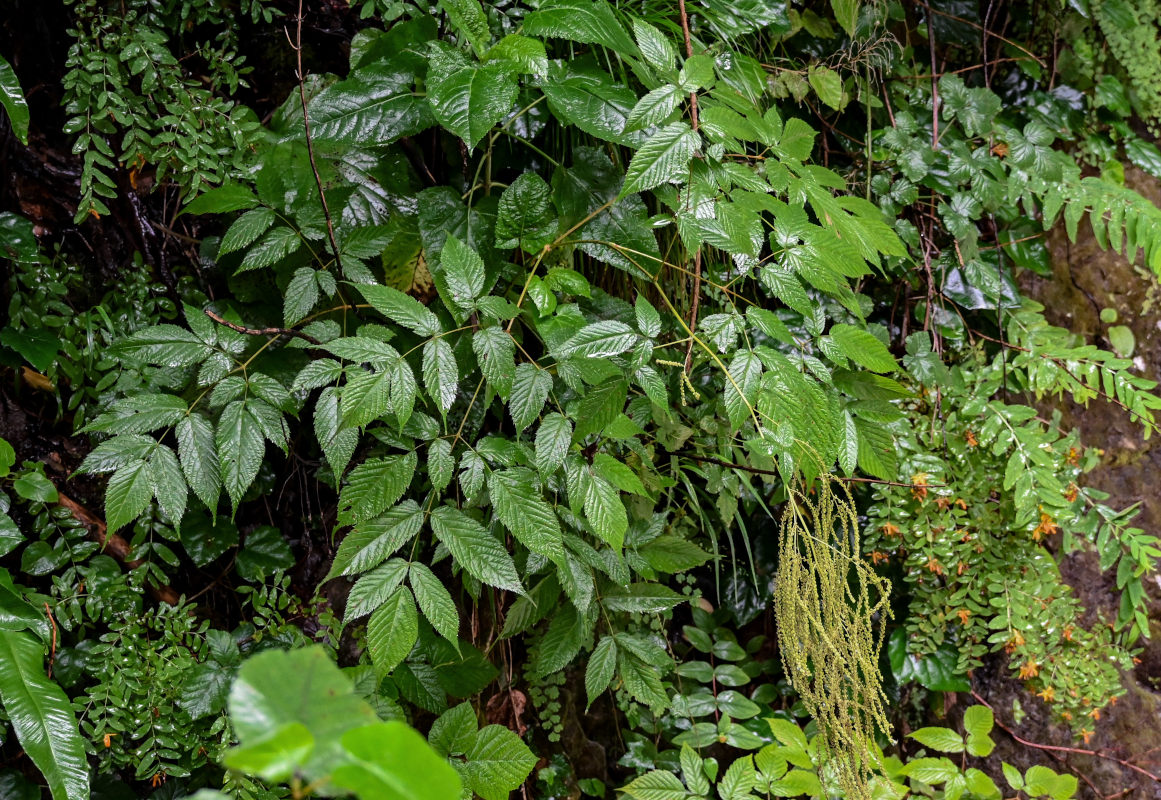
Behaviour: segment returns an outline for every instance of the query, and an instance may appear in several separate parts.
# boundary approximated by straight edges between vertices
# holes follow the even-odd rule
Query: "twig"
[[[1093,750],[1063,746],[1039,744],[1022,738],[1016,734],[997,718],[995,724],[1017,742],[1023,745],[1044,751],[1066,753],[1089,756],[1099,758],[1117,763],[1126,768],[1134,771],[1157,783],[1161,783],[1161,776],[1156,775],[1137,765],[1112,755]],[[976,691],[972,690],[971,694],[976,701],[992,710],[992,707]]]
[[[51,628],[51,641],[49,658],[48,662],[47,677],[52,678],[52,669],[55,658],[57,646],[58,631],[57,626],[53,617],[49,603],[45,601],[44,606]]]
[[[701,287],[701,250],[700,245],[694,257],[693,294],[689,326],[691,330],[696,329]],[[687,59],[693,56],[693,49],[685,0],[679,0],[679,12]],[[696,91],[690,91],[690,112],[692,127],[696,134],[699,130],[699,118],[697,96]],[[687,350],[685,361],[685,372],[689,374],[692,364],[692,355],[694,342],[691,337]]]
[[[257,328],[249,328],[227,320],[211,310],[207,309],[203,312],[213,321],[240,333],[250,335],[286,335],[300,338],[314,345],[320,345],[321,341],[297,329],[275,327]]]
[[[297,72],[300,100],[304,118],[304,132],[309,161],[311,166],[326,223],[329,241],[333,251],[337,269],[341,274],[342,268],[339,249],[335,235],[334,227],[316,162],[311,134],[305,87],[305,77],[303,69],[302,48],[301,38],[303,15],[303,0],[299,0],[296,24],[296,40],[293,46],[296,52],[297,62]]]
[[[694,461],[702,463],[709,463],[729,468],[739,469],[749,473],[777,476],[781,474],[777,471],[759,468],[720,459],[713,457],[695,455],[686,451],[678,451],[677,455],[683,455]],[[872,484],[906,488],[941,488],[947,484],[934,483],[924,484],[897,482],[879,479],[862,477],[848,477],[833,475],[835,479],[847,482]]]

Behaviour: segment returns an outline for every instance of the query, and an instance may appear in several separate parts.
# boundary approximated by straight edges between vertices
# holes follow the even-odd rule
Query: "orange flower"
[[[1062,633],[1063,638],[1067,641],[1072,641],[1073,639],[1074,628],[1071,624],[1065,627]]]
[[[880,530],[882,531],[885,536],[892,537],[896,537],[900,535],[900,529],[893,524],[888,522],[881,526]]]
[[[1064,494],[1065,499],[1071,502],[1075,501],[1079,494],[1079,490],[1076,484],[1072,482]]]
[[[1088,714],[1094,721],[1100,719],[1101,713],[1099,708],[1093,708]]]
[[[871,553],[872,562],[876,565],[889,560],[889,555],[880,551],[875,551]]]
[[[966,502],[962,498],[957,498],[954,503],[962,510],[966,511],[968,507]]]
[[[960,608],[956,613],[960,620],[961,624],[966,626],[971,613],[970,609],[964,609]]]
[[[1071,712],[1067,711],[1061,712],[1061,716],[1064,720],[1068,721],[1072,721],[1072,716]]]
[[[1005,645],[1005,651],[1010,654],[1015,648],[1025,644],[1025,639],[1019,631],[1013,631],[1011,636]]]
[[[977,447],[979,443],[977,438],[973,431],[969,429],[965,433],[965,437],[967,445],[972,448]]]
[[[152,787],[156,788],[165,782],[165,771],[160,771],[153,775],[150,781]]]
[[[910,478],[913,485],[912,490],[913,497],[917,500],[922,501],[926,499],[928,493],[927,482],[928,475],[925,473],[917,473]]]
[[[1087,729],[1081,732],[1082,739],[1084,744],[1088,744],[1095,732]]]
[[[942,575],[944,573],[944,569],[938,560],[931,556],[924,566],[931,572]]]
[[[1035,677],[1039,674],[1039,664],[1033,659],[1031,659],[1019,668],[1019,678],[1023,680]]]
[[[112,744],[112,737],[118,735],[117,733],[105,733],[103,737],[103,742],[106,749],[110,748]]]
[[[1049,536],[1059,532],[1060,529],[1051,516],[1041,510],[1039,523],[1032,533],[1034,541],[1040,541],[1043,536]]]
[[[958,563],[956,573],[957,571],[957,576],[962,575],[966,572],[968,568],[966,563],[962,561]]]
[[[946,497],[939,497],[935,500],[937,508],[941,511],[946,511],[950,506],[952,502],[950,498]]]
[[[1009,154],[1009,144],[1002,142],[997,142],[991,149],[991,151],[996,157],[1003,158]]]
[[[1074,447],[1071,446],[1066,457],[1066,462],[1070,465],[1075,466],[1079,464],[1080,456],[1080,452]]]
[[[1053,702],[1055,694],[1053,686],[1046,686],[1042,691],[1038,693],[1041,698],[1047,702]]]

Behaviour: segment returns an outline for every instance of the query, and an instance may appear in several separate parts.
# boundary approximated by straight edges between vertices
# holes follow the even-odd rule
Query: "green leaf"
[[[192,514],[190,519],[181,527],[181,542],[190,558],[196,566],[203,567],[211,563],[232,547],[236,547],[239,542],[239,533],[237,527],[226,518],[201,514]]]
[[[375,712],[363,699],[355,694],[353,685],[321,647],[314,645],[296,650],[266,650],[248,659],[242,666],[230,692],[229,707],[231,724],[242,747],[262,740],[285,725],[297,722],[305,726],[315,741],[314,750],[302,767],[303,777],[310,782],[330,776],[336,765],[347,760],[340,739],[348,730],[378,722]]]
[[[428,447],[428,475],[434,491],[441,492],[447,488],[454,476],[455,460],[451,441],[440,438],[432,441]]]
[[[404,326],[421,336],[428,337],[441,333],[442,327],[435,314],[413,297],[391,287],[369,284],[356,286],[367,301],[390,321]]]
[[[453,599],[445,586],[428,567],[419,562],[412,562],[408,574],[410,583],[421,611],[436,631],[458,649],[459,616]]]
[[[202,415],[191,413],[176,423],[175,430],[178,443],[178,452],[183,472],[189,486],[212,513],[217,509],[222,477],[213,427]]]
[[[575,357],[592,359],[603,358],[622,353],[632,348],[638,340],[636,332],[625,323],[615,320],[603,320],[585,326],[557,349],[557,355],[561,358]]]
[[[859,0],[831,0],[831,6],[835,19],[848,36],[854,37],[858,19],[859,5]]]
[[[262,428],[242,400],[235,400],[227,405],[219,419],[215,436],[215,443],[219,461],[221,483],[229,493],[235,512],[242,498],[257,475],[265,452]]]
[[[983,705],[974,705],[965,710],[963,721],[964,727],[969,736],[985,736],[991,733],[994,726],[994,715],[992,709]]]
[[[518,88],[517,80],[505,63],[494,63],[479,65],[469,63],[457,53],[435,50],[429,69],[427,99],[436,118],[443,127],[463,140],[470,150],[511,110]]]
[[[439,7],[444,10],[456,31],[467,38],[477,55],[482,56],[491,37],[486,15],[478,0],[439,0]]]
[[[625,130],[628,118],[637,102],[636,92],[615,81],[610,75],[591,63],[571,63],[552,66],[542,86],[550,111],[561,121],[595,137],[626,146],[638,147],[645,138],[642,132]]]
[[[182,519],[185,513],[188,496],[188,488],[177,457],[169,447],[162,445],[155,448],[149,461],[148,472],[150,489],[158,504],[167,517],[180,529]]]
[[[623,548],[625,534],[628,528],[628,519],[625,507],[621,500],[619,491],[609,483],[600,478],[594,476],[587,481],[583,499],[584,514],[596,535],[619,552]]]
[[[625,587],[615,586],[606,591],[602,597],[602,603],[608,610],[615,611],[646,613],[662,613],[689,599],[661,584],[653,583],[636,583]]]
[[[214,350],[194,334],[183,328],[170,324],[162,324],[141,330],[118,342],[112,349],[112,354],[122,357],[133,357],[155,365],[166,367],[185,367],[199,362],[213,355]]]
[[[552,387],[552,375],[531,362],[525,362],[517,366],[509,400],[509,410],[517,432],[521,432],[530,426],[538,417]]]
[[[485,60],[501,59],[514,63],[524,72],[542,76],[548,70],[548,61],[546,51],[543,43],[537,40],[517,34],[508,34],[491,48],[485,56]]]
[[[537,758],[517,734],[502,726],[493,724],[486,726],[479,731],[471,748],[466,755],[467,761],[463,768],[463,773],[470,788],[484,800],[507,800],[509,794],[519,788],[537,763]]]
[[[458,386],[459,372],[454,352],[445,338],[433,338],[424,345],[422,371],[425,386],[432,398],[435,399],[440,412],[445,414],[451,407],[455,400]]]
[[[636,473],[628,466],[607,453],[598,453],[593,456],[592,466],[594,474],[606,480],[622,491],[624,491],[642,496],[647,496],[647,492]]]
[[[676,50],[670,38],[662,33],[652,25],[634,16],[632,24],[634,35],[640,50],[647,63],[655,69],[661,72],[665,72],[674,69],[676,57]]]
[[[449,763],[435,752],[420,735],[405,723],[394,720],[349,730],[341,739],[342,752],[346,755],[334,770],[333,781],[337,786],[353,791],[356,796],[364,798],[389,798],[393,800],[449,800],[462,797],[463,791],[459,776]]]
[[[9,326],[0,331],[0,344],[8,347],[20,354],[24,359],[38,371],[43,373],[49,370],[56,361],[61,345],[61,339],[49,330],[31,328],[23,330],[16,330]]]
[[[236,251],[251,244],[272,226],[277,216],[272,208],[260,207],[248,211],[240,216],[230,227],[223,236],[218,251],[219,257]]]
[[[439,754],[445,756],[466,754],[475,741],[478,728],[476,713],[470,702],[465,701],[445,712],[434,722],[428,736],[428,741]]]
[[[267,232],[247,253],[238,268],[239,273],[271,266],[303,247],[303,240],[299,233],[292,228],[285,226],[278,226]]]
[[[58,684],[47,677],[43,666],[44,648],[39,640],[28,633],[0,629],[0,701],[23,750],[44,776],[54,800],[89,800],[89,768],[84,746],[70,702]]]
[[[520,248],[530,254],[536,254],[555,238],[559,228],[551,203],[551,190],[548,184],[535,172],[525,172],[516,178],[501,195],[495,227],[496,246],[503,248]]]
[[[491,326],[477,331],[473,337],[472,344],[482,373],[494,390],[502,396],[507,396],[511,390],[516,368],[514,356],[516,346],[512,336],[499,326]]]
[[[589,435],[603,431],[609,424],[621,414],[624,409],[628,388],[624,380],[616,377],[590,388],[577,404],[576,427],[574,434],[574,441],[582,441]]]
[[[820,100],[828,106],[837,110],[841,109],[845,104],[842,78],[837,72],[825,66],[815,65],[809,70],[808,79],[811,86],[815,91]]]
[[[331,567],[324,582],[340,575],[352,575],[361,573],[373,568],[381,563],[418,534],[424,522],[424,511],[414,500],[407,500],[385,514],[357,524],[354,530],[342,540]]]
[[[686,122],[674,122],[658,130],[634,155],[629,165],[619,197],[646,190],[668,183],[679,183],[689,179],[689,162],[700,145],[700,138]]]
[[[495,514],[518,540],[532,551],[541,554],[553,561],[560,561],[564,556],[562,532],[555,511],[544,499],[537,485],[537,477],[531,470],[519,467],[492,472],[488,477],[489,494]]]
[[[296,721],[281,727],[262,740],[228,751],[222,763],[228,768],[255,775],[269,782],[281,782],[291,777],[302,763],[308,759],[314,748],[314,740],[306,726]]]
[[[940,752],[951,753],[963,752],[965,747],[963,737],[954,731],[944,727],[924,727],[909,734],[910,737],[915,739],[925,746]]]
[[[415,75],[389,60],[382,63],[369,65],[354,72],[346,79],[327,86],[309,101],[312,139],[319,142],[336,142],[348,146],[386,146],[405,136],[412,136],[436,124],[431,107],[415,89]]]
[[[585,684],[588,701],[586,708],[591,705],[595,700],[609,685],[614,677],[617,659],[617,650],[615,641],[612,636],[605,636],[601,637],[589,658],[585,674]]]
[[[109,532],[115,532],[136,519],[146,508],[153,496],[150,478],[150,468],[145,461],[136,461],[117,470],[110,478],[106,490],[105,506],[106,522]]]
[[[180,214],[218,214],[254,208],[260,203],[252,190],[247,187],[235,182],[228,182],[206,192],[195,198],[183,208]]]
[[[59,495],[55,485],[41,472],[32,469],[14,480],[12,486],[18,496],[28,501],[42,503],[54,503],[58,501]]]
[[[649,92],[637,102],[628,118],[624,129],[626,132],[645,129],[665,121],[680,104],[682,96],[677,87],[672,84],[667,84]]]
[[[678,777],[670,772],[660,771],[652,771],[640,776],[624,787],[620,791],[635,800],[687,800],[691,797]]]
[[[383,676],[390,674],[408,655],[418,639],[418,620],[416,606],[411,592],[406,587],[399,587],[372,615],[367,626],[367,640],[372,660],[378,675]]]
[[[550,475],[562,466],[571,445],[573,434],[572,424],[567,417],[555,411],[545,415],[538,428],[535,439],[535,460],[537,468],[544,477]]]
[[[417,455],[412,451],[405,454],[369,460],[355,468],[348,477],[347,483],[340,493],[339,524],[351,524],[364,521],[380,514],[399,500],[411,482],[417,466]]]
[[[394,595],[408,573],[408,563],[401,558],[392,558],[361,576],[356,582],[348,595],[344,617],[344,625],[352,621],[375,611],[381,607]]]
[[[483,291],[485,279],[485,267],[483,261],[476,251],[453,235],[448,234],[440,259],[440,263],[445,273],[448,285],[454,302],[464,308],[471,308],[474,301]]]
[[[28,133],[30,116],[29,109],[15,72],[7,60],[0,56],[0,103],[4,108],[8,116],[13,132],[18,140],[24,145],[28,145]]]
[[[562,38],[575,42],[601,45],[630,58],[638,57],[640,53],[624,28],[617,19],[608,3],[603,0],[592,2],[585,0],[556,0],[540,10],[528,13],[524,20],[524,33],[536,36]]]
[[[870,332],[854,326],[845,324],[835,324],[829,333],[843,355],[852,361],[874,372],[885,373],[892,372],[898,369],[898,365],[884,343]]]
[[[235,568],[239,576],[246,580],[260,583],[278,571],[288,569],[296,564],[293,554],[279,529],[268,525],[260,525],[246,534],[243,546],[235,561]]]
[[[441,506],[431,511],[430,520],[432,529],[437,539],[447,546],[453,557],[467,572],[478,580],[492,586],[522,594],[523,590],[517,570],[510,554],[496,539],[477,522],[459,510],[449,506]]]

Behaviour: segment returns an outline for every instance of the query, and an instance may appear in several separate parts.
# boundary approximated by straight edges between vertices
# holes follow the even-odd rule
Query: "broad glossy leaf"
[[[393,720],[354,729],[343,735],[341,742],[343,752],[348,755],[334,771],[333,780],[336,785],[354,792],[358,797],[397,800],[457,800],[463,793],[460,778],[448,762],[437,754],[420,735],[403,722]]]
[[[636,93],[622,84],[618,83],[605,71],[587,62],[551,66],[542,87],[552,113],[563,122],[575,126],[585,132],[604,140],[635,148],[644,142],[645,136],[639,131],[626,130],[627,122],[637,101]]]
[[[532,363],[526,362],[519,365],[516,369],[509,401],[509,411],[518,432],[522,432],[534,422],[543,408],[552,385],[552,376],[545,370]]]
[[[413,136],[436,123],[430,107],[415,89],[415,76],[405,68],[389,61],[358,70],[345,80],[335,83],[321,91],[309,102],[312,137],[317,141],[332,141],[350,145],[387,145],[405,136]]]
[[[622,55],[634,58],[640,55],[636,45],[616,17],[610,5],[602,0],[556,0],[539,10],[528,13],[524,20],[524,32],[530,35],[561,38],[580,43],[597,44],[609,48]]]
[[[504,63],[473,64],[453,51],[437,50],[438,56],[433,57],[428,77],[428,101],[436,118],[443,127],[462,139],[471,150],[511,110],[517,91],[517,81],[511,70]]]
[[[474,792],[485,800],[506,800],[510,793],[518,789],[531,772],[538,760],[518,735],[505,727],[493,724],[486,726],[479,731],[469,752],[463,769],[468,783]]]
[[[8,61],[0,55],[0,103],[5,109],[14,134],[23,145],[28,145],[29,109],[15,72]]]
[[[390,321],[404,326],[421,336],[432,336],[443,330],[439,320],[433,312],[413,297],[391,287],[368,284],[357,286],[365,299]]]
[[[518,247],[534,255],[551,242],[556,235],[559,227],[551,205],[551,189],[544,179],[533,172],[525,172],[515,179],[501,195],[497,216],[495,232],[497,247],[506,248]]]
[[[0,701],[23,750],[42,773],[55,800],[89,800],[89,768],[84,746],[70,702],[61,687],[46,675],[43,664],[45,653],[42,643],[29,633],[0,629]]]

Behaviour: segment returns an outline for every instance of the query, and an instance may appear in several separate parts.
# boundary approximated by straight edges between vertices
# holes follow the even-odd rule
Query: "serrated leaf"
[[[456,31],[467,38],[478,55],[482,55],[486,44],[491,38],[486,15],[478,0],[439,0],[439,7],[444,10]]]
[[[628,525],[627,513],[618,490],[601,478],[593,477],[586,482],[583,500],[584,514],[595,534],[618,552],[622,549]]]
[[[444,338],[435,338],[428,341],[423,348],[423,359],[422,368],[425,387],[435,401],[441,413],[446,413],[455,401],[459,377],[458,367],[453,349]]]
[[[339,519],[341,524],[357,523],[378,515],[397,502],[410,484],[417,465],[417,455],[412,451],[405,454],[368,460],[351,471],[346,484],[340,493],[339,504]]]
[[[625,323],[615,320],[604,320],[585,326],[558,348],[557,355],[561,358],[575,357],[597,359],[619,354],[632,348],[636,344],[638,337],[635,331]]]
[[[619,790],[635,800],[690,800],[690,796],[685,787],[677,776],[669,772],[661,771],[652,771],[640,776]]]
[[[218,453],[221,483],[230,495],[235,511],[242,498],[258,473],[265,451],[264,439],[261,427],[241,399],[227,404],[219,420],[215,434],[215,445]]]
[[[188,488],[177,457],[169,447],[162,445],[154,450],[149,460],[148,470],[150,488],[161,509],[179,529],[186,508],[188,497]]]
[[[404,136],[414,135],[436,124],[430,105],[415,90],[415,76],[389,61],[359,69],[346,79],[327,86],[311,99],[309,106],[312,138],[316,141],[333,141],[346,145],[381,146],[389,144]]]
[[[331,567],[324,582],[340,575],[354,575],[372,569],[417,535],[422,527],[425,515],[422,508],[413,500],[407,500],[384,514],[356,525],[355,529],[344,538],[340,544]]]
[[[486,273],[484,263],[477,252],[455,236],[449,234],[446,239],[440,260],[454,302],[464,308],[470,308],[475,300],[483,291]]]
[[[965,710],[963,721],[964,728],[970,736],[985,736],[991,733],[994,726],[994,715],[992,709],[983,705],[974,705]]]
[[[502,726],[493,724],[484,727],[477,734],[472,746],[466,755],[467,761],[463,768],[463,773],[470,788],[484,800],[507,800],[509,794],[520,787],[536,765],[537,758],[517,734]]]
[[[259,207],[246,212],[238,217],[222,237],[218,252],[220,257],[236,251],[251,244],[272,226],[276,218],[274,210],[266,207]]]
[[[830,335],[842,353],[852,361],[874,372],[885,373],[897,370],[899,366],[884,344],[870,332],[851,325],[837,324],[830,329]]]
[[[119,468],[109,479],[106,490],[105,506],[106,522],[109,532],[115,532],[140,516],[152,498],[152,490],[149,474],[149,467],[145,461],[136,461]]]
[[[454,601],[447,589],[428,567],[419,562],[413,562],[410,567],[408,578],[421,611],[436,631],[458,649],[459,645],[458,635],[459,617]]]
[[[400,558],[393,558],[364,574],[357,580],[348,595],[346,608],[344,614],[344,625],[354,620],[367,615],[378,609],[392,597],[408,573],[408,563]]]
[[[89,768],[84,746],[70,702],[61,687],[46,675],[44,668],[44,645],[30,633],[0,629],[0,701],[23,750],[44,776],[54,800],[89,800]]]
[[[221,473],[213,427],[205,418],[195,413],[191,413],[178,422],[175,428],[178,444],[178,452],[183,472],[190,487],[211,512],[216,510],[221,484]]]
[[[615,641],[612,636],[603,636],[589,657],[585,675],[585,685],[588,702],[586,706],[591,706],[595,700],[609,685],[614,677],[617,659],[617,650]]]
[[[563,535],[555,511],[543,498],[536,486],[537,477],[530,469],[518,468],[493,471],[488,477],[489,494],[496,515],[516,538],[529,549],[554,561],[559,561],[563,556]]]
[[[540,414],[552,386],[552,376],[546,371],[529,362],[525,362],[516,367],[509,403],[509,410],[517,432],[521,432],[530,426]]]
[[[495,234],[497,247],[506,248],[518,247],[531,254],[538,253],[555,238],[559,227],[551,204],[551,189],[544,179],[533,172],[524,172],[506,188],[501,196],[496,221]]]
[[[527,14],[524,21],[524,32],[530,35],[561,38],[580,43],[595,44],[607,47],[624,56],[637,57],[639,53],[631,38],[617,19],[608,3],[603,0],[592,2],[585,0],[555,0],[552,4],[541,9]]]
[[[563,415],[555,411],[545,415],[538,428],[535,439],[535,457],[536,465],[541,474],[546,476],[556,471],[563,463],[571,445],[573,432],[572,423]]]
[[[473,336],[472,344],[482,373],[494,390],[502,396],[507,396],[511,390],[516,368],[514,356],[515,352],[515,343],[510,334],[498,326],[491,326],[477,331]]]
[[[442,438],[434,440],[429,444],[427,461],[429,477],[434,490],[440,492],[449,485],[454,475],[455,461],[452,451],[453,447],[451,441]]]
[[[298,232],[292,228],[285,226],[279,226],[270,230],[247,252],[238,269],[238,273],[271,266],[299,249],[303,244],[302,238]]]
[[[580,441],[592,434],[601,432],[622,413],[626,400],[628,388],[624,380],[616,377],[590,388],[578,402],[574,440]]]
[[[428,78],[428,101],[436,118],[443,127],[463,140],[472,150],[495,124],[499,122],[511,109],[516,96],[518,85],[515,77],[505,64],[495,63],[481,65],[471,64],[461,58],[445,57],[432,60]]]
[[[649,92],[637,102],[627,120],[624,130],[627,132],[649,128],[662,122],[677,108],[681,101],[682,96],[677,87],[672,84],[667,84]]]
[[[602,603],[608,610],[615,611],[646,613],[660,613],[668,610],[689,599],[661,584],[653,583],[636,583],[625,587],[615,586],[606,591],[602,598]]]
[[[459,565],[477,580],[492,586],[522,594],[523,590],[517,570],[511,556],[501,544],[477,522],[459,510],[449,506],[440,506],[432,511],[430,517],[432,529],[437,539],[446,546]]]
[[[367,626],[367,641],[373,664],[378,675],[383,676],[387,675],[406,658],[418,639],[418,616],[413,597],[407,588],[400,586],[372,615]]]
[[[367,301],[390,321],[405,326],[419,335],[426,337],[433,336],[441,332],[442,327],[437,316],[416,299],[394,288],[365,283],[356,287]]]
[[[941,752],[950,753],[958,753],[964,751],[964,741],[961,735],[947,728],[939,727],[925,727],[908,734],[910,738],[913,738],[925,746]]]
[[[700,137],[684,122],[674,122],[656,131],[640,148],[634,155],[629,165],[619,197],[651,189],[666,183],[680,183],[689,178],[689,163],[700,144]]]
[[[633,32],[639,48],[647,63],[658,71],[665,72],[674,69],[676,55],[676,50],[670,38],[662,33],[652,25],[636,17],[633,20]]]

